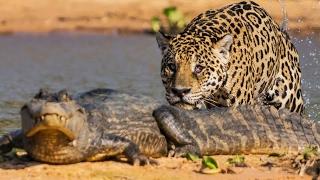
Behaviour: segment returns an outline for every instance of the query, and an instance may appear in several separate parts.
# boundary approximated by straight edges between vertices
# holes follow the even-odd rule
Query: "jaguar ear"
[[[160,49],[162,53],[162,55],[166,53],[168,51],[169,47],[169,42],[172,38],[171,36],[167,35],[165,35],[162,31],[161,33],[160,31],[156,33],[156,38],[158,45],[158,46]]]
[[[227,68],[228,62],[229,64],[230,52],[231,46],[233,42],[233,37],[229,34],[226,35],[217,42],[215,43],[214,48],[218,50],[218,51],[221,55],[223,58],[222,57],[221,61]]]
[[[227,35],[226,35],[217,42],[216,41],[215,48],[218,49],[219,53],[223,54],[222,55],[225,59],[229,59],[229,54],[231,46],[233,42],[233,37],[229,34]],[[229,62],[225,62],[223,63],[227,63]]]

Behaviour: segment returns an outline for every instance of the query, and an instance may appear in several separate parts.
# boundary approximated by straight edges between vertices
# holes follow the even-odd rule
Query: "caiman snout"
[[[63,104],[46,102],[47,103],[35,103],[27,105],[22,111],[26,111],[23,113],[28,113],[23,116],[30,118],[23,118],[23,121],[27,121],[24,123],[28,123],[28,127],[29,127],[25,133],[27,137],[29,137],[33,136],[40,131],[47,130],[49,130],[47,129],[59,131],[63,133],[71,140],[75,139],[75,134],[68,127],[67,129],[68,125],[69,116],[67,112],[66,113],[67,109],[62,105]]]
[[[46,114],[36,118],[36,121],[34,125],[30,130],[26,132],[26,136],[28,137],[32,137],[33,136],[37,133],[44,130],[54,130],[59,131],[66,135],[71,141],[75,139],[75,137],[74,132],[73,132],[67,128],[66,127],[67,120],[64,116],[60,116],[57,114]]]

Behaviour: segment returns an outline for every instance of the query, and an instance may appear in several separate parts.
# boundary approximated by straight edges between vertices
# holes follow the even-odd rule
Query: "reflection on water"
[[[92,35],[51,34],[46,36],[17,35],[15,36],[0,36],[0,132],[5,132],[15,128],[19,127],[19,108],[37,92],[40,87],[47,87],[55,90],[66,88],[74,92],[85,91],[93,88],[102,87],[106,87],[120,89],[137,93],[141,93],[164,99],[164,91],[161,82],[159,72],[161,58],[154,37],[142,35],[134,36],[114,36]],[[319,81],[320,77],[318,71],[320,67],[319,62],[320,52],[317,51],[320,46],[319,39],[315,39],[316,36],[311,35],[306,38],[293,38],[294,41],[301,55],[301,63],[303,74],[303,78],[304,96],[307,103],[307,110],[310,115],[319,119],[320,85]]]

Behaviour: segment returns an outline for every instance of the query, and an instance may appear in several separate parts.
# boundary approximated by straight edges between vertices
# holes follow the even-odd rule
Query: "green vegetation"
[[[219,168],[218,165],[217,161],[213,158],[208,156],[204,156],[203,159],[202,164],[206,167],[210,168],[211,169],[217,169]]]
[[[244,163],[245,161],[245,157],[242,155],[236,155],[232,158],[228,158],[227,161],[229,164],[235,164]]]
[[[221,169],[220,169],[218,164],[216,160],[214,158],[207,156],[203,156],[202,162],[202,166],[200,172],[207,174],[213,174],[221,172]]]
[[[201,168],[199,172],[206,174],[213,174],[221,172],[221,169],[220,169],[217,161],[213,158],[209,156],[204,156],[201,158],[199,156],[189,153],[188,152],[185,156],[187,159],[193,162],[200,162],[200,161],[202,158],[202,164]]]
[[[167,7],[169,8],[165,8],[163,12],[167,18],[169,25],[169,29],[172,30],[182,30],[185,26],[186,25],[183,14],[175,7]]]
[[[308,146],[307,148],[306,146],[302,154],[303,158],[303,159],[307,160],[312,158],[318,155],[318,148],[315,146]]]
[[[227,159],[228,164],[238,167],[247,167],[247,164],[245,162],[245,157],[242,155],[235,155],[234,157]]]
[[[161,22],[160,18],[158,17],[154,17],[151,19],[151,23],[152,31],[155,32],[162,31],[166,33],[172,34],[177,33],[183,30],[186,25],[185,19],[183,13],[173,6],[169,7],[168,7],[163,10],[163,14],[165,17],[165,22]]]
[[[158,32],[159,31],[161,27],[161,23],[159,18],[157,17],[153,17],[151,20],[151,27],[153,32]]]
[[[194,162],[200,160],[200,158],[196,155],[189,153],[187,153],[186,156],[187,159],[193,161]]]

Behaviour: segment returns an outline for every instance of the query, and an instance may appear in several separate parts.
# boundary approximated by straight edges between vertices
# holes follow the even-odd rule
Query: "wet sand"
[[[198,14],[208,9],[223,7],[224,5],[238,1],[224,0],[159,0],[155,1],[139,0],[121,0],[117,1],[111,0],[66,0],[46,1],[30,0],[26,1],[20,0],[12,0],[8,1],[0,1],[0,33],[5,34],[9,34],[18,32],[27,33],[41,33],[61,31],[99,32],[111,34],[116,33],[141,33],[150,30],[150,20],[154,15],[163,18],[162,11],[164,8],[172,5],[178,7],[186,16],[187,21],[189,21]],[[302,1],[286,0],[285,3],[289,19],[289,29],[297,31],[315,31],[320,30],[320,2],[316,0],[306,0]],[[282,13],[280,4],[278,0],[270,0],[266,1],[258,0],[257,2],[267,9],[268,12],[275,18],[277,22],[281,22],[282,18]]]

